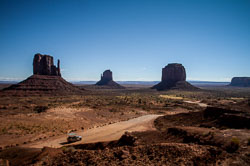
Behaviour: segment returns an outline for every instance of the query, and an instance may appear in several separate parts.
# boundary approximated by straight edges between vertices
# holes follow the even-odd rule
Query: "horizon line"
[[[226,80],[204,80],[200,79],[202,80],[194,79],[187,79],[186,81],[190,82],[194,81],[195,82],[216,82],[220,83],[224,82],[227,83],[232,81]],[[21,78],[0,78],[0,82],[20,82],[26,79]],[[114,80],[117,82],[159,82],[162,80]],[[67,79],[63,78],[67,81],[70,82],[97,82],[100,80],[81,80]]]

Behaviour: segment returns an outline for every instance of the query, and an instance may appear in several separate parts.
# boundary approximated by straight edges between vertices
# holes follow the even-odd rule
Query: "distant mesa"
[[[11,85],[11,86],[4,89],[4,91],[9,91],[14,93],[29,94],[42,94],[46,93],[51,94],[79,93],[83,92],[79,88],[68,82],[61,77],[60,68],[60,62],[58,59],[57,68],[54,64],[52,56],[39,54],[35,54],[33,61],[33,75],[29,77],[25,80],[17,84]]]
[[[101,80],[96,83],[97,86],[104,86],[112,88],[121,89],[123,89],[126,88],[122,86],[114,81],[113,80],[112,71],[110,70],[106,70],[106,72],[105,70],[101,76]]]
[[[162,69],[162,77],[161,82],[151,88],[154,89],[161,90],[176,89],[189,89],[191,90],[198,89],[186,81],[186,72],[184,66],[181,64],[175,63],[171,63],[173,64],[169,64]]]
[[[233,77],[230,84],[229,83],[230,86],[245,87],[250,87],[250,77]]]

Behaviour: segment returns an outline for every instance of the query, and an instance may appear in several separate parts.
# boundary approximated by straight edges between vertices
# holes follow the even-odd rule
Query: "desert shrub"
[[[8,108],[6,106],[2,106],[1,108],[0,106],[0,109],[4,109],[4,110]]]
[[[64,153],[70,152],[71,153],[76,151],[77,150],[73,147],[62,147],[63,154]]]
[[[174,104],[182,104],[184,102],[177,100],[173,101],[176,103]]]
[[[46,110],[49,108],[46,106],[36,106],[34,109],[35,112],[39,113],[46,112]]]
[[[70,147],[68,148],[69,152],[75,152],[77,150],[73,147]]]
[[[67,147],[62,146],[64,147],[61,147],[62,151],[65,152],[66,148]]]
[[[167,107],[171,105],[169,103],[165,103],[163,107]]]
[[[138,101],[139,105],[140,104],[142,103],[142,99],[139,98]]]
[[[202,135],[205,137],[214,137],[214,132],[208,131],[210,132],[204,132]]]
[[[233,137],[228,145],[227,144],[226,150],[231,153],[236,152],[234,151],[238,150],[240,142],[238,138],[237,137]]]
[[[1,129],[1,134],[6,134],[7,133],[7,129],[5,127]]]
[[[113,108],[112,108],[108,111],[113,112],[119,112],[117,109]]]

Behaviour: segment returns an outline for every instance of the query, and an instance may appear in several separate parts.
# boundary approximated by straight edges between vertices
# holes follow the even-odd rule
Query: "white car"
[[[77,135],[74,133],[69,133],[68,136],[67,141],[70,142],[76,142],[82,140],[82,137]]]

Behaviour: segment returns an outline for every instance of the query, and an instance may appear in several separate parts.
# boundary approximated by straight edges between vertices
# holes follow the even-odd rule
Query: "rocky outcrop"
[[[57,67],[55,66],[53,61],[53,57],[48,55],[44,55],[37,53],[39,54],[35,54],[33,61],[33,74],[42,75],[60,76],[61,76],[60,69],[60,60],[58,60]]]
[[[106,70],[106,72],[105,70],[101,76],[101,80],[96,83],[96,85],[106,85],[111,81],[113,81],[112,72],[110,70]]]
[[[171,89],[198,89],[187,82],[186,81],[186,72],[184,66],[181,64],[175,63],[171,63],[173,64],[169,64],[162,69],[162,78],[160,83],[152,87],[152,89],[162,90]]]
[[[137,143],[137,138],[130,133],[129,132],[125,132],[118,141],[117,144],[120,146],[134,146],[139,143]]]
[[[125,88],[124,87],[120,85],[114,81],[113,82],[112,71],[110,70],[106,70],[106,72],[105,70],[101,76],[101,80],[96,83],[97,86],[105,86],[107,88],[121,89]]]
[[[68,82],[61,77],[56,76],[40,75],[32,75],[25,80],[17,84],[12,85],[4,90],[24,92],[30,94],[45,94],[43,93],[52,94],[59,94],[74,93],[81,92],[81,90],[79,88]]]
[[[250,77],[233,77],[231,81],[230,86],[247,87],[250,87]]]
[[[60,68],[60,62],[58,59],[58,67],[54,66],[53,61],[53,57],[48,55],[35,54],[33,62],[33,73],[35,74],[29,77],[25,80],[4,89],[4,91],[8,93],[8,94],[21,95],[35,95],[48,94],[52,95],[63,94],[71,94],[81,93],[83,92],[81,91],[85,89],[80,89],[72,84],[68,82],[61,77]]]
[[[235,110],[233,110],[226,108],[211,107],[207,107],[203,112],[203,117],[205,122],[206,119],[210,119],[211,121],[212,122],[203,124],[203,126],[208,127],[213,127],[215,126],[216,128],[223,127],[235,128],[242,129],[250,129],[250,114],[247,112]]]
[[[186,81],[186,72],[184,66],[181,65],[183,64],[172,63],[174,64],[169,64],[162,69],[162,82],[168,82],[168,84],[174,84],[179,81]]]

